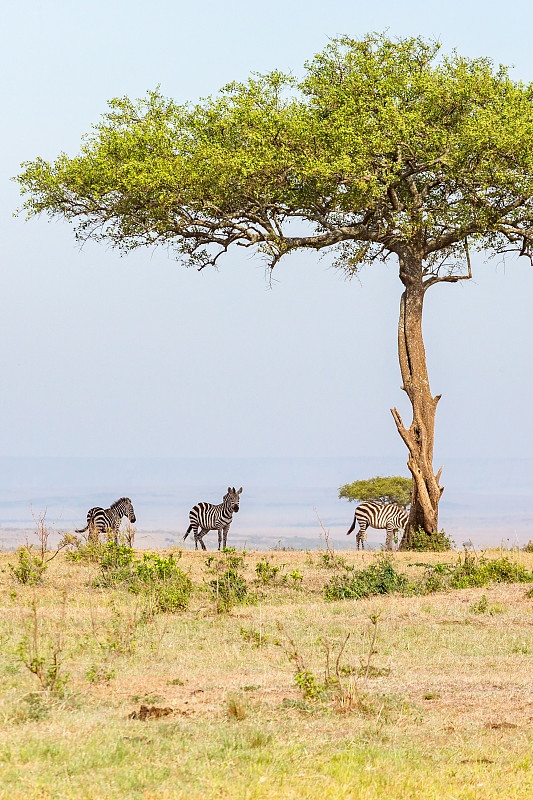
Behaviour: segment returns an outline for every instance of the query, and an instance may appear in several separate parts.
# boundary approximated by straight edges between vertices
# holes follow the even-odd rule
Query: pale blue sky
[[[348,282],[313,255],[294,256],[277,266],[274,289],[268,290],[261,262],[232,252],[216,271],[188,271],[162,252],[140,251],[125,258],[94,243],[78,250],[68,223],[10,217],[19,202],[16,184],[8,182],[23,160],[77,152],[81,138],[106,110],[107,99],[124,94],[137,98],[160,83],[162,92],[180,102],[213,93],[228,81],[275,68],[299,73],[304,61],[326,45],[328,36],[388,29],[391,35],[429,35],[469,56],[485,55],[515,67],[514,77],[533,81],[532,15],[530,3],[444,2],[271,2],[261,5],[237,0],[222,3],[118,0],[19,2],[4,9],[1,48],[5,121],[2,130],[2,279],[0,292],[2,399],[0,455],[129,456],[393,456],[405,473],[405,453],[388,409],[396,404],[409,422],[408,404],[402,397],[396,351],[397,312],[401,289],[395,263],[364,269],[359,281]],[[433,287],[426,298],[425,331],[432,390],[444,394],[437,415],[436,463],[451,457],[526,457],[532,455],[531,399],[533,395],[531,311],[533,269],[524,261],[485,261],[475,258],[473,282]]]

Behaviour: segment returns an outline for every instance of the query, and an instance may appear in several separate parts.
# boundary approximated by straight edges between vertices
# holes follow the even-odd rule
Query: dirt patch
[[[487,729],[500,730],[504,730],[515,729],[518,727],[516,724],[504,721],[502,722],[487,722],[484,727]]]
[[[169,707],[162,707],[141,705],[139,711],[134,711],[128,715],[128,719],[137,719],[141,720],[156,719],[173,714],[175,710]]]

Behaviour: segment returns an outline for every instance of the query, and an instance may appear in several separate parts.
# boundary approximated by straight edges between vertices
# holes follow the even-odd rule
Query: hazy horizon
[[[7,550],[21,544],[34,528],[34,515],[44,512],[51,529],[61,532],[84,526],[87,509],[95,505],[107,506],[122,495],[131,496],[136,510],[137,547],[158,547],[179,544],[188,524],[188,511],[199,500],[219,503],[228,484],[244,487],[239,514],[234,517],[229,542],[258,549],[275,546],[316,547],[324,540],[317,514],[338,548],[352,548],[356,540],[345,535],[353,516],[355,505],[338,499],[338,487],[346,482],[379,474],[407,474],[395,458],[181,458],[136,459],[37,457],[0,457],[0,546]],[[447,459],[443,475],[445,490],[440,506],[440,525],[459,547],[469,538],[477,546],[496,546],[503,540],[522,546],[533,538],[533,459],[495,459]],[[379,546],[385,537],[378,531],[370,531],[369,540]],[[216,545],[216,536],[212,534],[206,539],[209,549]]]

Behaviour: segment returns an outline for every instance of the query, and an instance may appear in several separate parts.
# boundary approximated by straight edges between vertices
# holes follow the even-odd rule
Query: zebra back
[[[231,523],[233,514],[239,510],[239,496],[242,491],[242,487],[238,492],[228,487],[228,491],[224,497],[222,503],[216,505],[206,502],[200,502],[192,508],[189,514],[190,523],[192,527],[199,527],[205,530],[217,530]]]
[[[196,549],[199,543],[204,551],[206,547],[203,541],[203,537],[208,530],[218,530],[218,547],[219,551],[222,545],[226,548],[227,535],[234,513],[239,512],[239,497],[242,492],[242,486],[238,491],[234,488],[228,487],[228,492],[224,495],[223,502],[216,505],[205,502],[199,503],[193,507],[189,513],[190,524],[183,538],[186,539],[192,530],[194,534],[195,544]],[[200,527],[201,533],[197,533]]]
[[[354,518],[360,525],[363,521],[367,526],[379,529],[390,527],[397,529],[403,528],[407,522],[409,515],[408,511],[395,504],[389,503],[385,504],[372,501],[366,501],[356,507]]]
[[[130,498],[122,497],[106,509],[99,507],[94,507],[89,510],[87,514],[87,524],[85,528],[75,531],[79,533],[85,532],[88,528],[93,533],[101,534],[107,531],[114,531],[117,536],[122,517],[126,516],[132,523],[136,523],[136,518],[132,503]]]

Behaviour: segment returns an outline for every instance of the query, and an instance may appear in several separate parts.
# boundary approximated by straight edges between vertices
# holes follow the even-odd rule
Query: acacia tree
[[[109,112],[86,139],[77,158],[62,155],[52,164],[40,159],[25,164],[17,180],[28,197],[25,206],[29,216],[43,212],[73,221],[79,239],[104,239],[123,250],[159,243],[174,248],[178,258],[201,269],[214,264],[234,245],[260,251],[272,270],[283,257],[295,250],[335,250],[336,264],[351,275],[377,259],[397,258],[402,289],[398,333],[399,360],[403,387],[412,405],[413,419],[406,427],[396,408],[391,409],[398,431],[408,449],[408,466],[413,478],[410,516],[402,546],[408,546],[413,530],[437,531],[441,468],[433,474],[434,416],[440,396],[431,394],[422,335],[422,311],[426,291],[435,284],[471,278],[470,251],[497,253],[513,251],[531,258],[533,238],[533,88],[512,80],[504,67],[494,68],[490,60],[439,55],[439,44],[417,38],[394,40],[379,34],[356,40],[345,37],[334,40],[308,63],[302,80],[276,72],[227,86],[219,94],[196,105],[178,106],[154,91],[135,103],[126,98],[111,101]]]
[[[362,502],[367,501],[375,501],[381,503],[393,503],[404,508],[411,502],[412,490],[412,479],[396,476],[378,476],[365,480],[359,480],[339,487],[339,498],[346,498],[350,501]]]

